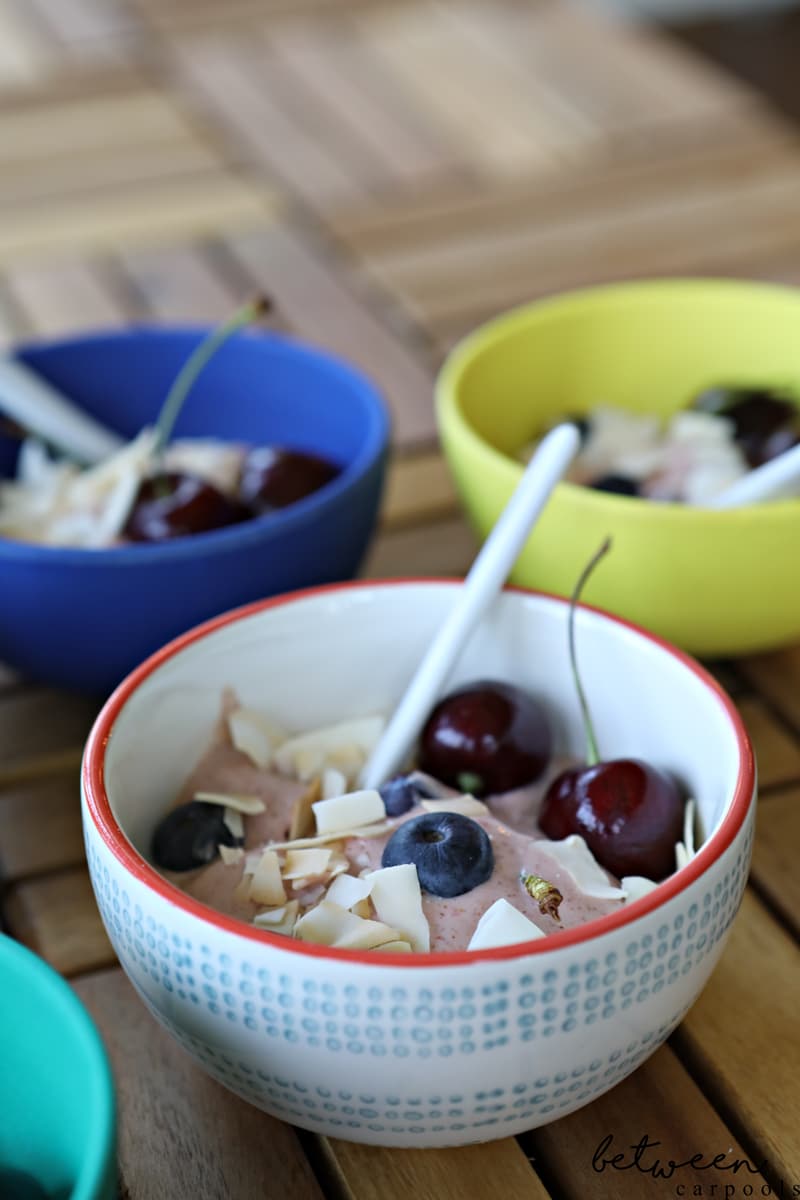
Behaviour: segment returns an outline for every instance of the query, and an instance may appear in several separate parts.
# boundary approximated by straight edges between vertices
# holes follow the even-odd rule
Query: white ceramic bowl
[[[695,860],[646,897],[584,927],[526,944],[481,952],[406,956],[340,951],[289,941],[221,916],[164,881],[145,859],[150,835],[207,740],[224,685],[234,685],[244,703],[266,707],[296,729],[392,707],[455,598],[455,581],[398,581],[337,586],[275,599],[225,615],[170,644],[131,675],[107,702],[90,736],[83,769],[83,811],[89,865],[101,914],[124,968],[150,1011],[211,1075],[248,1100],[286,1121],[329,1135],[384,1145],[453,1145],[502,1137],[551,1121],[595,1098],[638,1067],[673,1030],[701,990],[718,958],[745,885],[752,842],[755,778],[752,752],[740,719],[720,687],[692,660],[642,631],[590,608],[577,614],[578,654],[605,756],[635,755],[678,772],[697,799],[707,837]],[[556,598],[508,590],[471,641],[452,682],[490,675],[513,681],[538,692],[549,705],[560,750],[580,753],[584,742],[567,660],[566,603]]]

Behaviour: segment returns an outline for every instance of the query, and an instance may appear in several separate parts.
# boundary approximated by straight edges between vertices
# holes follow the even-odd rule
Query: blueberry
[[[47,1200],[45,1191],[31,1174],[9,1167],[0,1167],[0,1195],[6,1200]]]
[[[639,487],[637,481],[630,477],[622,474],[609,473],[592,481],[590,485],[593,489],[615,494],[631,496],[639,496]]]
[[[429,799],[436,798],[437,792],[429,785],[425,779],[416,774],[401,775],[391,779],[379,788],[379,792],[383,800],[388,816],[397,816],[402,815],[423,799]]]
[[[493,873],[494,859],[491,841],[483,828],[472,819],[458,813],[425,813],[409,820],[399,827],[386,844],[382,857],[382,866],[387,867],[410,863],[416,866],[421,888],[432,895],[445,898],[461,895],[484,883]]]
[[[219,844],[234,846],[243,844],[242,839],[234,837],[224,820],[224,806],[192,800],[170,811],[157,826],[152,841],[152,857],[157,866],[174,871],[186,871],[208,864],[217,857]]]

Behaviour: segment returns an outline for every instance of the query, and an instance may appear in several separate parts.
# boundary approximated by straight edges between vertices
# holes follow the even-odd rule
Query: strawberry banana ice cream
[[[259,711],[243,707],[228,693],[211,744],[188,778],[175,806],[154,832],[153,859],[164,875],[200,902],[259,928],[331,947],[398,952],[478,949],[537,939],[610,913],[656,884],[641,877],[617,878],[601,867],[580,835],[546,839],[536,820],[549,785],[574,762],[551,757],[530,783],[479,799],[418,769],[392,780],[379,790],[358,790],[357,778],[384,725],[380,717],[365,717],[291,737]],[[692,855],[692,806],[687,804],[676,866]],[[462,776],[479,783],[473,771]]]

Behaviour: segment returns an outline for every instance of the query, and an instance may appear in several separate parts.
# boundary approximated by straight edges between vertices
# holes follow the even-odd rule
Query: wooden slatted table
[[[384,389],[394,417],[394,452],[381,525],[363,572],[370,576],[460,574],[476,551],[436,445],[431,388],[443,352],[475,322],[523,298],[607,278],[692,271],[800,280],[800,157],[795,134],[757,95],[647,29],[613,25],[564,0],[238,0],[0,0],[0,342],[140,319],[208,320],[221,317],[258,286],[275,297],[278,325],[349,356],[372,373]],[[789,1195],[800,1181],[797,939],[800,934],[800,647],[712,667],[734,696],[757,748],[762,794],[751,883],[724,956],[705,991],[673,1037],[638,1072],[588,1108],[524,1137],[453,1151],[383,1151],[298,1133],[238,1101],[199,1071],[147,1014],[119,970],[93,901],[83,855],[76,784],[81,748],[100,701],[53,692],[0,668],[0,902],[3,925],[68,977],[96,1019],[112,1057],[121,1113],[119,1157],[122,1195],[130,1200],[245,1200],[270,1194],[337,1200],[461,1200],[498,1195],[539,1198]],[[620,1147],[658,1140],[662,1157],[746,1157],[755,1173],[682,1170],[673,1179],[592,1169],[592,1153],[609,1132]]]

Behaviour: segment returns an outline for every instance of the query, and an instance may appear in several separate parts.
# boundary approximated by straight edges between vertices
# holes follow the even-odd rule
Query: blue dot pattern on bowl
[[[713,887],[672,919],[609,952],[559,969],[543,964],[509,981],[480,986],[425,987],[336,985],[295,970],[291,976],[261,968],[168,931],[136,903],[111,875],[91,843],[87,846],[97,900],[112,941],[146,1005],[212,1076],[245,1098],[285,1120],[312,1128],[335,1127],[345,1134],[360,1130],[375,1134],[459,1133],[507,1123],[541,1122],[584,1103],[626,1076],[668,1036],[690,1006],[685,1004],[657,1027],[569,1071],[517,1084],[513,1095],[498,1087],[465,1095],[396,1096],[316,1091],[290,1079],[267,1073],[215,1050],[165,1013],[153,998],[161,989],[169,995],[172,1015],[186,1005],[242,1027],[262,1042],[265,1037],[303,1049],[321,1048],[342,1056],[345,1075],[348,1056],[362,1056],[374,1062],[413,1057],[440,1061],[567,1034],[610,1019],[645,1002],[652,995],[671,989],[715,948],[736,914],[746,879],[752,841],[751,828],[733,865]]]

